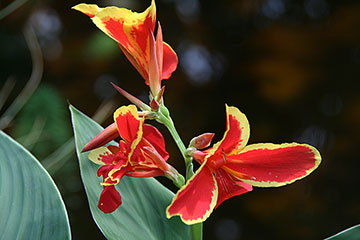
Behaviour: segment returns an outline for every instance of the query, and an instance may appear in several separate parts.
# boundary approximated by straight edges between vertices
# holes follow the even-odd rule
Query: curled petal
[[[189,225],[202,222],[206,220],[210,215],[216,205],[218,193],[218,189],[216,181],[214,176],[210,169],[204,164],[197,170],[197,171],[188,181],[177,193],[173,199],[172,203],[168,206],[166,210],[166,214],[167,218],[174,216],[179,215],[183,222]]]
[[[146,124],[144,124],[143,127],[143,138],[147,140],[156,150],[161,156],[165,161],[167,161],[169,157],[169,155],[167,151],[166,151],[164,138],[163,137],[161,133],[154,127],[150,125]]]
[[[109,172],[113,169],[113,165],[104,165],[100,167],[99,168],[97,172],[98,177],[103,176],[104,179],[108,178],[108,176]]]
[[[168,44],[164,42],[163,45],[163,59],[162,72],[161,79],[168,79],[176,69],[178,64],[178,59],[177,55],[173,49]]]
[[[154,148],[147,147],[143,147],[142,149],[145,156],[146,156],[145,159],[151,159],[151,163],[156,165],[155,166],[157,167],[164,172],[168,172],[171,170],[171,166],[168,164],[166,162],[157,152]],[[140,163],[141,165],[141,162]]]
[[[95,15],[101,11],[101,8],[94,4],[88,4],[82,3],[77,5],[73,7],[72,8],[72,9],[77,10],[87,15],[91,18],[95,16]]]
[[[240,195],[250,191],[252,191],[252,186],[241,181],[233,177],[225,171],[221,169],[219,169],[215,171],[215,177],[219,188],[218,197],[217,203],[215,207],[216,208],[224,201],[234,196]]]
[[[149,58],[149,31],[154,32],[155,25],[156,11],[155,1],[153,0],[151,4],[143,13],[136,13],[124,8],[112,7],[100,8],[95,5],[81,4],[74,6],[73,9],[77,10],[91,17],[92,20],[98,28],[119,43],[132,57],[136,63],[135,65],[133,60],[132,63],[139,71],[145,78],[147,81]]]
[[[227,162],[223,168],[230,173],[241,178],[241,175],[252,176],[248,179],[241,179],[245,182],[254,186],[263,187],[275,187],[288,184],[300,179],[308,175],[319,166],[321,159],[320,153],[313,147],[306,144],[289,143],[279,144],[263,143],[265,144],[255,144],[247,146],[242,152],[227,157]]]
[[[108,174],[108,177],[104,179],[104,182],[100,184],[104,186],[112,185],[115,185],[119,183],[123,176],[127,174],[129,172],[133,171],[133,167],[125,162],[126,161],[120,161],[117,165],[110,170]]]
[[[139,120],[137,109],[135,105],[131,105],[127,106],[123,106],[117,109],[114,114],[114,120],[115,122],[120,135],[124,140],[130,143],[134,141],[137,137],[140,126],[140,118]]]
[[[223,152],[226,154],[230,154],[235,151],[238,151],[245,147],[249,139],[250,129],[248,121],[246,117],[240,110],[235,107],[230,107],[226,105],[226,113],[227,121],[226,126],[227,124],[226,130],[222,139],[222,140],[215,144],[209,153],[209,156]],[[211,156],[208,161],[211,161]]]

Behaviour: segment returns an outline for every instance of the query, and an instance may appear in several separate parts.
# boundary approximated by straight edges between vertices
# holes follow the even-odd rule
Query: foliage
[[[170,220],[166,219],[165,214],[165,209],[175,195],[163,186],[156,180],[152,178],[141,179],[125,177],[122,179],[121,186],[118,190],[123,198],[123,205],[113,213],[105,214],[97,207],[98,200],[103,187],[100,184],[101,180],[97,175],[98,166],[88,159],[88,153],[80,153],[84,146],[97,134],[103,129],[96,123],[73,107],[70,107],[76,142],[76,147],[78,155],[82,178],[88,198],[91,211],[94,219],[105,236],[110,239],[189,239],[189,227],[182,223],[179,218],[174,218]]]
[[[4,133],[0,131],[0,209],[0,239],[60,239],[58,240],[70,239],[70,227],[66,209],[58,189],[49,175],[36,159],[25,149]]]

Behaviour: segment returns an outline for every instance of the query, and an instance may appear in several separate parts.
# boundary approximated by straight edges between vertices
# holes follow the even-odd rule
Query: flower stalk
[[[165,105],[161,104],[157,112],[157,120],[164,125],[165,125],[173,138],[181,153],[185,161],[186,173],[186,180],[187,180],[194,174],[193,169],[193,165],[192,161],[193,159],[190,155],[186,154],[187,150],[177,131],[173,122],[170,116],[169,111],[165,106]]]

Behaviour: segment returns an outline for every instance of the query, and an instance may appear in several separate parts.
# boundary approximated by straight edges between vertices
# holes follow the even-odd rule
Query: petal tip
[[[96,4],[88,4],[82,3],[77,5],[76,5],[71,8],[72,9],[79,11],[87,15],[92,18],[93,17],[101,10]]]

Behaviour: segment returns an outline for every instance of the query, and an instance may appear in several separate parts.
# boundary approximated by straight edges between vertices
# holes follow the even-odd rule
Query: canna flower
[[[292,183],[308,175],[317,168],[321,161],[321,157],[318,151],[313,147],[306,144],[291,143],[279,144],[266,143],[254,144],[247,146],[250,130],[248,121],[245,115],[236,108],[226,106],[227,124],[226,131],[221,141],[215,144],[210,148],[204,151],[194,150],[190,151],[193,158],[202,165],[199,168],[183,187],[178,191],[173,200],[166,210],[167,218],[179,215],[183,222],[187,224],[193,224],[205,221],[212,212],[214,208],[216,208],[224,201],[231,197],[243,194],[252,190],[252,186],[261,187],[277,187]],[[205,146],[212,135],[207,134],[194,139],[198,142],[202,142],[201,138],[204,138],[204,144],[199,144]]]
[[[97,164],[102,165],[97,171],[98,177],[103,176],[103,180],[102,184],[104,188],[101,194],[98,205],[99,209],[105,213],[110,213],[116,210],[122,203],[120,193],[115,189],[115,185],[118,184],[123,176],[140,177],[139,178],[160,176],[164,175],[175,181],[181,180],[176,170],[170,165],[165,162],[169,157],[165,147],[164,138],[156,128],[150,125],[144,124],[144,118],[139,118],[137,110],[134,105],[119,107],[114,114],[114,118],[117,130],[122,139],[117,146],[110,145],[106,147],[101,147],[94,150],[89,153],[89,159]]]
[[[151,5],[143,13],[136,13],[124,8],[112,7],[100,8],[94,4],[78,4],[72,8],[89,16],[97,27],[110,37],[116,41],[127,58],[145,80],[145,82],[150,88],[153,97],[157,96],[161,89],[161,80],[169,78],[176,69],[178,62],[177,55],[167,43],[163,42],[163,38],[160,23],[158,25],[156,40],[154,34],[156,19],[156,10],[155,1],[152,0]]]

